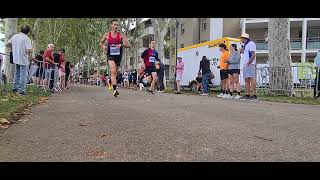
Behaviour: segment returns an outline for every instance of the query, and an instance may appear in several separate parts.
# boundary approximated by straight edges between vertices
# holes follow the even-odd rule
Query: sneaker
[[[218,98],[222,98],[224,95],[222,92],[221,94],[217,95]]]
[[[28,95],[24,92],[17,92],[17,95],[21,96],[25,96]]]
[[[242,97],[241,96],[240,100],[249,100],[250,98],[250,96],[248,95],[246,95]]]
[[[115,97],[117,97],[119,94],[120,93],[116,90],[114,90],[113,95]]]
[[[242,96],[239,95],[235,96],[234,100],[235,99],[239,100],[241,97]]]
[[[255,95],[254,95],[250,97],[250,100],[257,100],[257,96]]]
[[[154,94],[154,92],[152,90],[148,90],[148,93]]]
[[[12,89],[13,94],[14,93],[17,93],[19,91],[16,89]]]
[[[181,92],[175,92],[175,94],[181,94]]]
[[[221,98],[228,99],[232,99],[234,97],[229,94],[226,94]]]
[[[160,91],[156,91],[159,93],[163,93],[165,91],[162,90]]]
[[[201,93],[200,96],[208,96],[208,93]]]

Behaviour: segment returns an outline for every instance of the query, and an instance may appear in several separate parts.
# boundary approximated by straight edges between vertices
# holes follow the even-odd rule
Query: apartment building
[[[257,48],[257,63],[266,63],[268,58],[268,46],[267,42],[268,28],[268,18],[181,18],[178,32],[178,46],[179,48],[224,37],[232,37],[236,38],[240,36],[240,34],[245,32],[249,34],[252,40],[256,42]],[[291,50],[292,62],[312,62],[317,52],[320,48],[320,18],[291,18],[290,21]]]
[[[290,18],[290,32],[291,50],[291,54],[292,62],[313,62],[317,52],[320,48],[320,18]],[[268,31],[268,18],[241,18],[241,31],[250,34],[250,37],[256,42],[257,48],[257,59],[258,63],[263,63],[267,62],[268,56],[268,45],[267,41]]]

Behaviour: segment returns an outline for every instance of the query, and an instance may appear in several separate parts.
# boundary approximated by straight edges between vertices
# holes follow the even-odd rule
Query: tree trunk
[[[34,53],[37,53],[38,51],[38,38],[37,38],[40,26],[42,19],[43,18],[37,18],[35,22],[31,33],[32,33],[32,47],[34,51]]]
[[[6,18],[5,21],[5,43],[6,45],[8,41],[13,35],[17,33],[18,18]],[[4,68],[6,76],[7,76],[8,80],[8,81],[12,81],[13,77],[14,67],[10,62],[10,58],[9,56],[5,56],[5,68]],[[10,55],[11,49],[6,47],[5,49],[5,53]]]
[[[290,23],[289,18],[270,18],[268,26],[268,48],[269,52],[268,53],[270,69],[269,72],[269,93],[272,95],[292,95],[293,85],[291,63],[290,40]]]

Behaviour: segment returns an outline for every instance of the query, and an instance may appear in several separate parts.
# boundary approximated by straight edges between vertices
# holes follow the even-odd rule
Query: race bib
[[[151,56],[149,58],[149,62],[154,63],[155,61],[155,57]]]
[[[110,48],[110,55],[120,55],[120,48],[117,48],[116,45],[111,45]]]

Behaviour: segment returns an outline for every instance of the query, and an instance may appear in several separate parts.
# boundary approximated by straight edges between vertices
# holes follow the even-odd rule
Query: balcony
[[[320,49],[320,37],[318,38],[308,38],[307,41],[307,47],[305,47],[309,50],[316,50]],[[301,38],[290,39],[291,45],[291,50],[301,50],[302,48],[302,42]],[[254,41],[256,42],[256,46],[257,50],[268,50],[268,43],[264,40],[260,40],[262,39]]]

